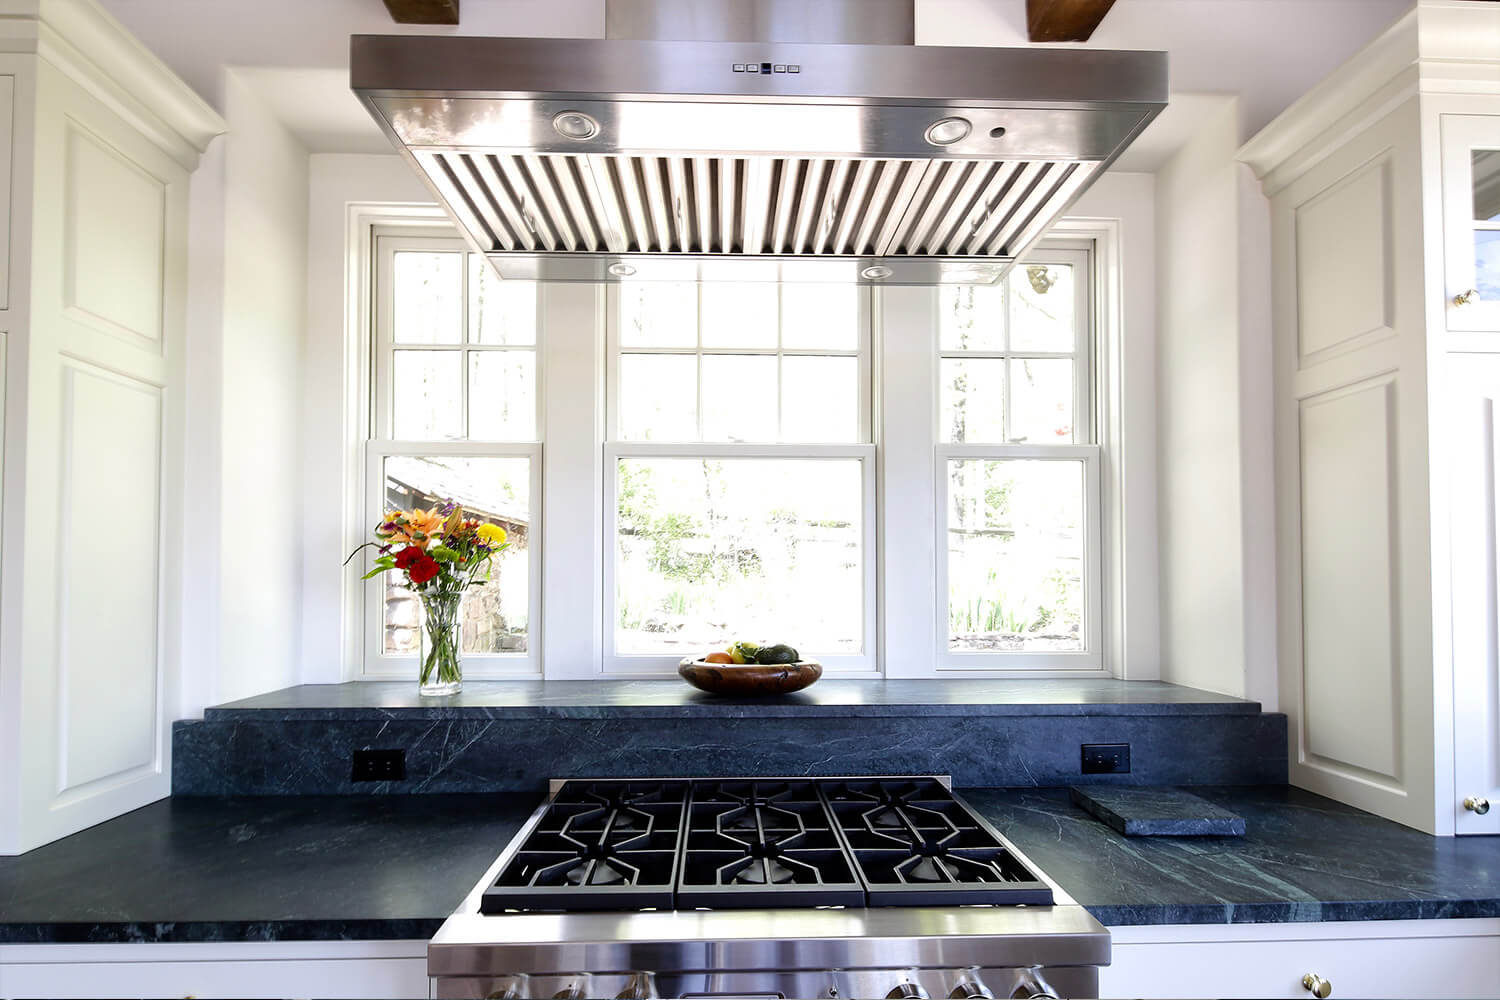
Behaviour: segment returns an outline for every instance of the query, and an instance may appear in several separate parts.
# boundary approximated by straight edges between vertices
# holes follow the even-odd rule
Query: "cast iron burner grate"
[[[992,828],[955,798],[941,783],[931,779],[903,780],[852,780],[824,783],[823,791],[867,890],[869,906],[992,903],[1002,896],[1004,902],[1049,905],[1053,902],[1051,889],[1017,859]]]
[[[567,782],[484,896],[481,911],[490,914],[507,910],[558,911],[581,908],[608,910],[673,908],[683,810],[690,784],[679,780],[654,782]],[[587,907],[575,906],[572,900],[587,899]]]
[[[850,864],[814,781],[723,781],[694,783],[688,810],[685,853],[676,891],[679,908],[766,906],[768,897],[778,905],[864,906],[865,893]]]
[[[972,904],[1052,904],[1052,891],[1014,855],[996,832],[935,779],[568,781],[540,811],[482,899],[481,912],[840,906],[900,906]]]

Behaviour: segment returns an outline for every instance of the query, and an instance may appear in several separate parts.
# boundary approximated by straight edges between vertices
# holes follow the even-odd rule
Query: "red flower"
[[[419,559],[406,570],[413,584],[421,585],[435,577],[440,571],[440,563],[423,553]]]
[[[394,562],[396,567],[402,569],[407,569],[425,554],[418,546],[408,545],[396,554]]]

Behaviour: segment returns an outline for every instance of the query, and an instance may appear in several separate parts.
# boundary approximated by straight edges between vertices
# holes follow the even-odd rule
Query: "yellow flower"
[[[496,524],[486,523],[479,526],[477,530],[478,536],[492,547],[497,547],[506,542],[507,534],[505,530]]]

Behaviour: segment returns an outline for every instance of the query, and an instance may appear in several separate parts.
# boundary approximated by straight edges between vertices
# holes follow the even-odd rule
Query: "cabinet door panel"
[[[1434,445],[1435,458],[1441,455],[1447,465],[1454,705],[1454,810],[1456,834],[1500,834],[1500,652],[1496,646],[1500,628],[1500,587],[1497,580],[1497,534],[1500,530],[1497,496],[1500,492],[1500,443],[1497,439],[1497,416],[1500,412],[1500,355],[1451,354],[1447,359],[1447,413],[1436,416],[1441,440]],[[1484,799],[1496,806],[1484,814],[1463,807],[1465,798]]]

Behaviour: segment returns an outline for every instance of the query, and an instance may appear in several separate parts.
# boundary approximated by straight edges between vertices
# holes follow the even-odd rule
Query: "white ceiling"
[[[234,67],[311,152],[386,152],[390,147],[347,88],[348,35],[358,33],[434,33],[600,37],[604,29],[604,0],[462,0],[462,26],[450,29],[394,25],[380,0],[197,0],[100,0],[107,9],[211,103],[221,107],[223,68]],[[1154,171],[1192,134],[1198,122],[1232,94],[1241,97],[1242,135],[1248,137],[1355,52],[1410,6],[1410,0],[1119,0],[1088,45],[1105,48],[1159,48],[1169,52],[1173,96],[1170,105],[1115,166],[1119,170]],[[919,44],[1025,46],[1024,0],[916,0]]]

